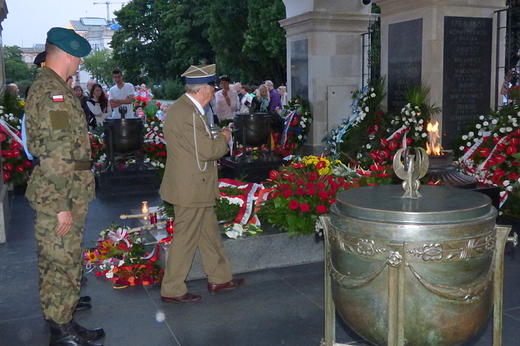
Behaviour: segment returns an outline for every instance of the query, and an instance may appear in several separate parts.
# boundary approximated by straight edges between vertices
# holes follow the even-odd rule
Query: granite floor
[[[272,346],[277,345],[318,346],[324,335],[324,313],[323,262],[319,262],[239,274],[248,281],[245,286],[237,290],[210,295],[206,292],[206,280],[195,280],[187,282],[191,292],[203,294],[203,301],[188,306],[161,302],[159,285],[133,287],[117,290],[112,288],[110,282],[103,281],[92,274],[87,274],[88,281],[82,289],[82,295],[91,295],[93,307],[90,311],[76,312],[75,319],[81,324],[88,327],[102,326],[106,330],[105,346],[204,346],[208,345],[225,346]],[[34,214],[23,195],[15,192],[10,194],[11,209],[9,230],[6,243],[0,245],[0,346],[12,346],[25,345],[33,346],[48,345],[48,334],[39,303],[37,264],[33,231]],[[97,238],[99,231],[107,227],[113,220],[125,225],[118,215],[139,207],[142,200],[148,200],[151,206],[161,201],[157,193],[147,195],[129,196],[122,198],[97,199],[91,202],[85,228],[84,247],[89,246]],[[520,344],[517,334],[520,329],[520,275],[520,259],[517,250],[508,245],[505,260],[505,280],[503,330],[504,346],[515,346]],[[368,345],[337,318],[336,337],[338,343],[350,345]],[[466,346],[492,346],[492,330],[490,322],[486,329]]]

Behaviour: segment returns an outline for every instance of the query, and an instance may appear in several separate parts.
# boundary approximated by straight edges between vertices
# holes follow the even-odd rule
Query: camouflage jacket
[[[31,204],[43,204],[57,213],[72,210],[72,206],[76,203],[87,203],[93,199],[95,189],[93,173],[89,169],[91,150],[85,115],[79,100],[75,97],[72,89],[66,84],[64,80],[48,67],[42,67],[39,72],[37,77],[30,89],[26,104],[26,122],[27,142],[29,151],[40,160],[40,164],[36,166],[30,178],[26,194]]]

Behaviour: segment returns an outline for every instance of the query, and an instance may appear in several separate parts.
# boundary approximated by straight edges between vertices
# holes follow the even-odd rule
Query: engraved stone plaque
[[[442,146],[448,150],[454,137],[479,116],[488,112],[490,105],[491,62],[492,48],[492,18],[464,17],[451,17],[447,16],[444,20],[443,97],[442,110],[443,116],[442,137]]]

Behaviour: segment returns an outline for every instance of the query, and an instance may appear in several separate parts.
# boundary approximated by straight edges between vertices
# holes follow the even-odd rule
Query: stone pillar
[[[493,20],[495,11],[505,8],[505,0],[418,0],[414,1],[390,0],[378,0],[377,3],[381,8],[381,71],[383,76],[387,76],[388,92],[388,108],[398,110],[404,105],[403,93],[409,86],[420,83],[431,88],[430,101],[443,109],[432,121],[439,121],[443,148],[449,148],[451,140],[478,116],[487,112],[493,104],[500,86],[495,83],[497,49],[496,26]]]
[[[9,211],[8,190],[7,186],[3,183],[3,179],[0,178],[0,243],[6,243],[6,231],[8,226],[9,216]],[[0,81],[2,88],[1,92],[3,92],[3,88],[5,85],[5,73],[3,56],[2,29],[1,24],[0,27]],[[0,25],[7,16],[7,5],[5,0],[0,0]],[[0,165],[0,177],[4,177],[3,176],[3,165]],[[1,160],[1,153],[0,155],[0,162]]]
[[[371,6],[362,4],[361,0],[338,1],[330,0],[283,0],[286,7],[287,18],[279,22],[287,33],[287,80],[290,96],[299,95],[309,100],[314,118],[314,123],[304,151],[305,154],[321,154],[323,150],[322,138],[332,129],[339,125],[342,120],[351,116],[352,92],[362,87],[362,34],[368,32]]]

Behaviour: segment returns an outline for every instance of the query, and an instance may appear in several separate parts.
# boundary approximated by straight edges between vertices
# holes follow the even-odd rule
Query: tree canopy
[[[92,77],[96,80],[102,85],[110,86],[113,84],[112,79],[112,73],[115,64],[112,55],[111,51],[108,49],[101,50],[95,50],[91,52],[88,56],[83,58],[83,64],[80,68],[90,73]]]
[[[190,64],[200,64],[217,63],[217,74],[228,74],[234,80],[250,83],[271,79],[277,84],[284,83],[286,78],[286,51],[285,30],[280,27],[278,21],[285,18],[285,8],[282,0],[249,0],[243,1],[221,0],[178,0],[174,2],[166,0],[133,0],[115,13],[120,27],[114,34],[111,45],[114,50],[114,59],[117,66],[125,71],[125,79],[134,83],[163,84],[167,80],[177,80]]]
[[[30,81],[34,80],[35,74],[35,70],[30,68],[23,60],[22,54],[22,50],[17,46],[4,46],[4,63],[5,71],[6,83],[13,83],[20,84],[21,82],[25,82]],[[22,87],[19,85],[21,89]]]

